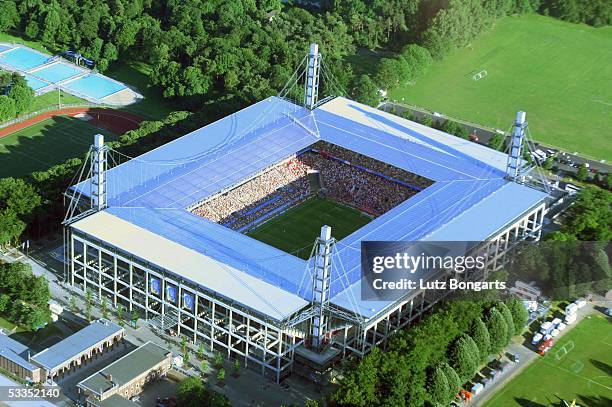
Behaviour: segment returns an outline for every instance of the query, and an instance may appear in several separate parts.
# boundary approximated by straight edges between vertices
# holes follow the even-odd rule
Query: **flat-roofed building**
[[[43,373],[41,368],[30,362],[29,357],[30,353],[30,349],[26,346],[18,342],[6,335],[0,333],[0,368],[24,380],[30,381],[38,384],[44,378]]]
[[[86,405],[99,407],[120,405],[112,403],[112,399],[123,398],[128,399],[142,392],[144,386],[148,383],[166,375],[172,366],[172,352],[152,342],[148,342],[136,349],[82,381],[77,386],[82,397],[86,399]]]
[[[63,340],[31,357],[31,361],[42,367],[46,372],[46,379],[53,380],[62,375],[80,367],[99,354],[103,353],[106,349],[113,348],[115,344],[122,340],[125,334],[125,329],[106,319],[102,318],[92,322],[87,326]]]

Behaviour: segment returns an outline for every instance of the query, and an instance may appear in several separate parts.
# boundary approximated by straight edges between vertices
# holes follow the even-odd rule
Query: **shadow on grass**
[[[578,399],[581,405],[592,407],[608,407],[612,406],[612,399],[608,397],[604,396],[592,396],[578,395]]]
[[[517,404],[523,407],[547,407],[545,406],[547,405],[535,402],[524,398],[516,397],[514,399]]]
[[[119,138],[106,130],[100,129],[80,119],[66,116],[56,116],[4,137],[5,143],[0,144],[2,148],[0,152],[0,177],[22,177],[37,171],[44,171],[54,165],[62,163],[71,158],[84,156],[92,142],[94,134],[101,133],[107,136],[107,142]]]
[[[591,364],[592,364],[608,376],[612,377],[612,366],[604,362],[598,360],[592,359],[590,359]],[[612,406],[612,402],[610,405]]]

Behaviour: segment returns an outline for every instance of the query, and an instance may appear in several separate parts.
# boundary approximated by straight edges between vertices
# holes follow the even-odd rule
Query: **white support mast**
[[[106,197],[106,186],[105,171],[107,167],[107,157],[106,157],[108,149],[104,144],[104,136],[100,134],[94,135],[94,143],[91,149],[91,172],[92,176],[91,183],[91,206],[94,211],[99,211],[105,208],[107,204]]]
[[[315,108],[318,98],[319,75],[320,69],[320,56],[318,48],[318,44],[314,43],[310,45],[310,49],[307,64],[305,87],[304,106],[311,110]]]
[[[514,124],[510,142],[506,172],[506,178],[512,181],[520,181],[522,173],[521,169],[523,166],[523,157],[522,157],[525,138],[525,131],[527,127],[526,117],[526,113],[522,111],[518,111],[516,115],[516,119]]]
[[[315,241],[316,249],[314,262],[313,283],[313,305],[315,314],[312,320],[310,333],[312,348],[319,350],[323,344],[325,337],[328,331],[328,317],[326,314],[329,304],[331,275],[331,259],[332,247],[335,241],[331,236],[331,227],[324,225],[321,229],[320,237]]]

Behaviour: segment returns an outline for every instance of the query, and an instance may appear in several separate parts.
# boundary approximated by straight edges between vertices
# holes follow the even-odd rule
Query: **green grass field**
[[[281,215],[270,220],[249,233],[248,235],[260,241],[302,258],[307,259],[310,255],[315,238],[320,235],[320,229],[325,224],[331,226],[333,237],[340,240],[370,222],[371,218],[356,210],[327,199],[312,198]]]
[[[102,130],[80,119],[64,116],[58,116],[43,121],[16,132],[0,138],[0,178],[11,176],[16,177],[23,176],[35,171],[45,170],[53,165],[61,163],[70,158],[79,157],[86,152],[93,141],[93,135],[99,133],[104,134],[110,142],[118,137],[106,130]]]
[[[534,14],[499,19],[494,28],[478,37],[470,46],[456,51],[433,65],[424,77],[419,79],[415,85],[406,85],[390,93],[389,98],[424,107],[448,115],[505,130],[509,128],[517,110],[526,110],[532,137],[538,141],[612,161],[612,145],[609,140],[612,129],[612,27],[594,28],[584,25],[573,24]],[[473,73],[485,69],[489,74],[478,82],[472,79]]]
[[[508,406],[527,406],[534,407],[563,405],[560,398],[570,402],[575,398],[578,405],[593,407],[612,405],[612,322],[600,313],[581,322],[559,340],[547,354],[534,362],[491,398],[486,405],[487,407]],[[562,349],[564,348],[569,350],[565,355]]]

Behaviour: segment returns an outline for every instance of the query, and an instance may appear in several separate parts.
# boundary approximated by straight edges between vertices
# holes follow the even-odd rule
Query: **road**
[[[382,104],[378,107],[383,110],[388,111],[393,108],[401,115],[404,111],[409,111],[418,118],[428,116],[435,120],[440,118],[453,120],[465,126],[471,134],[473,133],[478,136],[478,142],[484,145],[488,145],[489,140],[496,134],[496,129],[494,129],[457,119],[444,116],[438,117],[434,117],[433,113],[410,106],[405,105],[400,103],[387,101]],[[539,148],[556,152],[561,152],[566,153],[568,158],[577,165],[574,167],[557,162],[556,163],[557,168],[569,174],[575,174],[580,166],[585,163],[588,163],[590,168],[606,174],[612,172],[612,167],[604,162],[582,156],[577,152],[571,152],[563,151],[556,147],[536,142],[534,144],[535,148]],[[508,122],[511,123],[512,118],[509,118]],[[507,129],[499,129],[503,131],[507,131]]]

